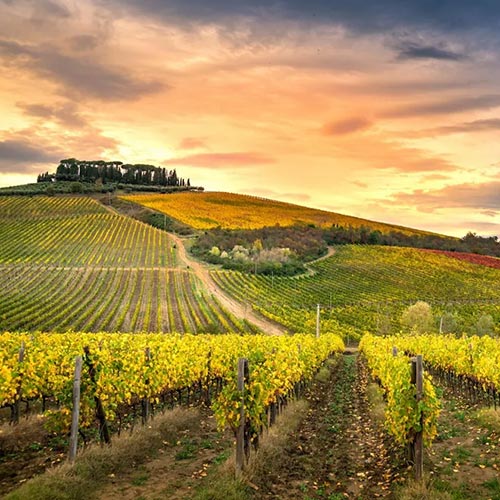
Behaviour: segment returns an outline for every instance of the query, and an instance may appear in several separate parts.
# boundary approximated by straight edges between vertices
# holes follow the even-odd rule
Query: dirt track
[[[253,311],[246,308],[246,306],[238,302],[230,297],[218,287],[212,279],[208,270],[203,265],[189,257],[187,253],[181,238],[171,233],[168,234],[176,244],[179,261],[182,261],[201,281],[208,291],[232,314],[240,319],[245,319],[254,324],[267,334],[280,335],[286,333],[285,328],[264,318]]]

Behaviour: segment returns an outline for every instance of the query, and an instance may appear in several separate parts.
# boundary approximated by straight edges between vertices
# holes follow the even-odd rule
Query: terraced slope
[[[255,275],[224,271],[212,271],[213,279],[225,290],[239,300],[250,304],[267,316],[295,331],[315,329],[316,304],[321,304],[324,328],[334,328],[337,322],[363,329],[375,330],[383,328],[395,330],[399,328],[399,318],[403,309],[417,300],[425,300],[433,305],[437,317],[447,312],[460,316],[464,328],[468,328],[483,313],[491,314],[498,324],[500,320],[500,270],[461,261],[439,254],[407,248],[364,246],[344,246],[338,248],[334,255],[310,266],[311,273],[291,278]]]
[[[85,197],[30,198],[22,197],[7,197],[0,200],[0,330],[41,330],[62,331],[70,329],[82,331],[163,331],[167,332],[246,331],[249,327],[226,312],[214,298],[207,293],[195,275],[184,266],[177,263],[177,249],[174,241],[165,233],[133,220],[108,211],[95,200]]]

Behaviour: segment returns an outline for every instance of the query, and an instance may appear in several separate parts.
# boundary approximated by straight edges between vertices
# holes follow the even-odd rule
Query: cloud
[[[437,209],[448,208],[464,208],[486,210],[495,212],[500,210],[500,180],[489,183],[452,185],[438,190],[415,190],[410,193],[398,193],[391,198],[393,202],[405,205],[411,205],[415,206],[422,211],[431,212]]]
[[[179,149],[207,149],[207,146],[204,138],[196,137],[185,137],[187,138],[183,138],[179,144]]]
[[[490,217],[496,217],[498,214],[498,212],[493,210],[485,210],[480,212],[481,214]]]
[[[439,60],[460,61],[466,59],[466,56],[439,46],[427,45],[423,45],[412,42],[405,42],[407,43],[402,43],[398,50],[399,51],[398,58],[402,60],[419,59],[434,59]]]
[[[53,163],[57,161],[62,156],[53,150],[49,150],[44,146],[39,145],[26,139],[8,139],[0,141],[0,173],[33,173],[34,169],[34,164]]]
[[[53,120],[67,127],[84,127],[88,125],[87,120],[79,113],[76,105],[70,102],[59,104],[50,105],[38,104],[32,104],[20,102],[15,105],[25,113],[23,114],[38,118],[43,118],[47,120]]]
[[[500,119],[496,118],[477,120],[452,125],[430,128],[408,133],[407,136],[412,137],[423,137],[454,134],[459,133],[470,133],[490,131],[496,131],[500,130]]]
[[[360,131],[368,128],[373,124],[370,120],[364,117],[352,117],[344,119],[338,121],[326,123],[321,129],[324,135],[341,135],[348,134]]]
[[[232,153],[217,153],[195,154],[182,157],[172,158],[162,162],[166,164],[183,165],[226,169],[245,167],[262,164],[274,163],[275,159],[264,154],[253,152],[234,152]]]
[[[245,17],[257,20],[268,19],[285,19],[330,26],[335,25],[343,26],[353,31],[365,33],[384,32],[406,27],[437,29],[452,32],[461,32],[474,29],[497,30],[497,20],[500,15],[500,4],[491,0],[477,0],[473,3],[468,0],[412,1],[390,0],[380,0],[376,2],[368,2],[364,0],[310,0],[306,3],[301,0],[287,0],[271,2],[267,0],[215,0],[208,2],[204,0],[168,0],[119,0],[106,0],[109,5],[127,5],[141,14],[157,18],[184,20],[185,24],[194,23],[227,23],[228,19]]]
[[[8,63],[17,65],[34,72],[40,76],[54,82],[62,87],[64,93],[106,100],[130,100],[168,88],[166,84],[157,80],[148,81],[139,79],[129,74],[129,70],[106,64],[98,61],[94,58],[83,56],[78,57],[62,54],[53,46],[37,46],[22,44],[8,40],[0,40],[0,54]]]
[[[116,139],[103,135],[101,131],[90,126],[76,131],[63,131],[50,127],[39,126],[7,133],[0,140],[0,172],[12,174],[36,174],[46,170],[54,171],[60,159],[70,157],[85,159],[94,159],[115,157],[120,144]]]
[[[381,115],[387,118],[401,118],[417,116],[426,116],[465,112],[470,111],[492,109],[500,106],[500,94],[489,94],[472,97],[464,96],[455,98],[441,99],[437,101],[412,104],[408,105],[401,105],[396,108],[390,109]]]
[[[350,183],[360,188],[366,188],[370,185],[368,183],[357,180],[349,181],[352,182]]]
[[[33,17],[34,20],[37,20],[42,17],[65,19],[71,17],[71,13],[69,9],[64,5],[60,3],[50,0],[36,0],[34,3],[35,9]]]
[[[92,50],[99,46],[101,42],[98,36],[86,34],[76,35],[69,38],[68,41],[72,49],[76,51],[87,51]]]

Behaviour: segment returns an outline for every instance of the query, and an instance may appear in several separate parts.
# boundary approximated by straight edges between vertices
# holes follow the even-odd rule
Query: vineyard
[[[106,331],[147,332],[226,332],[253,331],[251,326],[233,316],[222,308],[215,298],[207,294],[198,279],[184,267],[178,265],[175,244],[166,233],[109,211],[93,199],[83,197],[40,198],[0,197],[0,236],[2,243],[0,250],[0,330],[63,331],[70,329],[89,332]]]
[[[411,234],[425,234],[425,232],[372,221],[292,204],[251,196],[218,192],[207,193],[183,193],[175,196],[153,195],[126,195],[122,198],[166,214],[194,228],[203,230],[218,227],[226,229],[253,229],[276,225],[289,226],[296,224],[312,224],[325,227],[335,225],[358,227],[362,225],[385,232],[396,230]]]
[[[240,301],[250,303],[264,315],[283,324],[292,331],[302,331],[314,329],[316,318],[316,305],[320,303],[323,331],[335,331],[339,326],[371,331],[396,332],[401,328],[399,321],[402,310],[411,303],[422,300],[432,304],[437,316],[448,313],[462,317],[462,331],[467,331],[480,314],[487,313],[493,316],[497,325],[500,320],[500,276],[498,270],[453,259],[437,254],[414,249],[370,246],[345,246],[337,248],[333,256],[310,265],[310,273],[291,278],[274,276],[251,275],[237,272],[213,271],[212,278],[224,289]]]
[[[250,369],[245,408],[254,434],[265,422],[266,411],[271,404],[290,394],[297,384],[309,380],[328,357],[345,349],[342,340],[336,335],[326,335],[318,339],[308,335],[288,337],[248,336],[230,335],[166,336],[159,334],[86,334],[82,333],[44,334],[2,333],[0,337],[0,408],[7,406],[13,408],[23,403],[27,406],[39,400],[51,401],[58,407],[48,413],[48,425],[60,432],[69,429],[71,411],[74,362],[76,356],[83,355],[89,374],[84,376],[80,415],[80,424],[83,429],[93,424],[96,399],[100,402],[107,421],[121,421],[130,413],[130,406],[146,399],[157,406],[176,391],[212,387],[216,382],[221,390],[213,405],[220,427],[237,428],[239,420],[239,400],[235,370],[239,358],[247,357]]]
[[[451,335],[419,335],[408,337],[403,336],[392,339],[393,344],[407,352],[414,353],[418,352],[424,355],[429,366],[442,374],[448,374],[456,378],[461,377],[463,381],[474,384],[476,392],[483,390],[488,396],[495,407],[500,404],[500,343],[498,339],[474,336],[457,338]]]
[[[494,259],[485,260],[408,248],[347,245],[329,248],[328,256],[307,264],[305,273],[291,277],[253,274],[209,268],[188,257],[181,238],[123,215],[89,197],[0,197],[0,420],[0,493],[15,488],[8,482],[10,463],[35,450],[65,457],[78,436],[80,453],[97,440],[116,443],[140,421],[150,424],[165,411],[178,406],[213,420],[214,448],[236,439],[235,465],[240,474],[251,455],[266,439],[269,427],[287,416],[282,411],[304,394],[310,409],[303,409],[297,433],[292,429],[279,454],[266,462],[266,475],[246,489],[242,499],[278,498],[359,498],[390,497],[398,483],[409,479],[408,463],[419,464],[442,478],[450,459],[452,475],[467,465],[471,486],[469,499],[500,488],[495,480],[500,464],[496,455],[500,439],[494,426],[484,427],[481,410],[491,407],[495,417],[500,402],[499,339],[472,335],[482,314],[492,317],[494,335],[500,322],[500,275]],[[177,196],[125,196],[196,227],[259,227],[258,222],[329,224],[355,222],[329,218],[337,215],[255,198],[211,193],[191,193]],[[450,331],[454,334],[402,335],[402,313],[418,300],[432,305],[433,331]],[[27,443],[21,454],[17,443],[4,453],[5,436],[24,426],[43,426],[45,439]],[[153,448],[187,446],[169,459],[175,462],[193,454],[189,435],[184,434],[155,442]],[[214,463],[199,463],[191,478],[202,481],[209,466],[215,468],[232,453],[226,449],[223,458],[213,456]],[[463,438],[468,456],[457,456],[456,432],[470,433],[473,428],[478,439]],[[379,423],[372,421],[368,390],[379,397],[382,410]],[[359,354],[350,348],[343,357],[344,340],[359,341]],[[464,490],[464,486],[445,478],[442,484]],[[115,470],[109,468],[104,483],[114,477]],[[136,491],[130,498],[154,496]],[[315,336],[318,306],[320,336]],[[454,331],[442,317],[453,318]],[[25,480],[15,471],[16,483]],[[208,497],[226,498],[225,493]]]

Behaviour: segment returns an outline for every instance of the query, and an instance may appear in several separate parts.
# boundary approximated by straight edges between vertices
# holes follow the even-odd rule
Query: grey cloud
[[[424,103],[420,103],[400,106],[386,112],[381,115],[387,118],[400,118],[416,116],[458,113],[474,110],[483,110],[495,108],[500,106],[500,94],[489,94],[485,95],[471,97],[465,96],[455,98]]]
[[[0,56],[3,55],[11,64],[16,63],[62,86],[64,92],[70,95],[77,95],[109,100],[123,100],[134,99],[169,87],[159,80],[145,81],[129,75],[127,70],[105,64],[88,57],[72,57],[62,54],[55,47],[45,46],[40,48],[7,40],[0,40]]]
[[[76,51],[86,51],[91,50],[99,46],[100,42],[100,38],[94,35],[83,34],[81,35],[76,35],[69,38],[69,43],[72,49]]]
[[[69,9],[64,5],[55,1],[51,0],[37,0],[34,2],[36,11],[35,12],[39,15],[58,18],[63,19],[71,17],[71,13]]]
[[[496,131],[500,130],[500,119],[494,118],[490,119],[476,120],[453,125],[444,126],[421,130],[407,134],[412,137],[423,137],[441,135],[446,135],[458,133],[468,133],[490,131]]]
[[[412,59],[431,59],[455,61],[465,60],[466,56],[441,47],[429,45],[421,45],[414,43],[401,44],[403,45],[399,49],[398,58],[403,60]]]
[[[51,152],[44,147],[35,144],[26,139],[7,139],[0,142],[0,172],[5,173],[33,173],[33,164],[50,163],[54,163],[59,159],[60,155],[53,151]]]
[[[275,18],[297,20],[316,24],[341,25],[357,32],[385,32],[407,26],[435,29],[450,32],[457,32],[474,29],[497,30],[500,13],[500,4],[495,0],[477,0],[473,2],[466,0],[417,1],[385,0],[370,2],[363,0],[311,0],[307,2],[300,0],[283,0],[279,1],[257,0],[192,0],[122,0],[118,5],[126,5],[143,14],[167,20],[175,18],[189,22],[200,22],[219,23],[240,16],[252,17],[256,19]],[[109,4],[118,6],[117,0],[105,0]]]
[[[84,127],[88,125],[88,121],[79,114],[76,104],[70,102],[62,104],[50,106],[41,104],[32,104],[19,102],[15,105],[22,110],[26,115],[44,119],[54,120],[61,124],[71,128],[76,127]]]
[[[482,213],[480,214],[490,217],[497,217],[495,216],[499,213],[497,211],[491,210],[485,210],[480,212]]]

